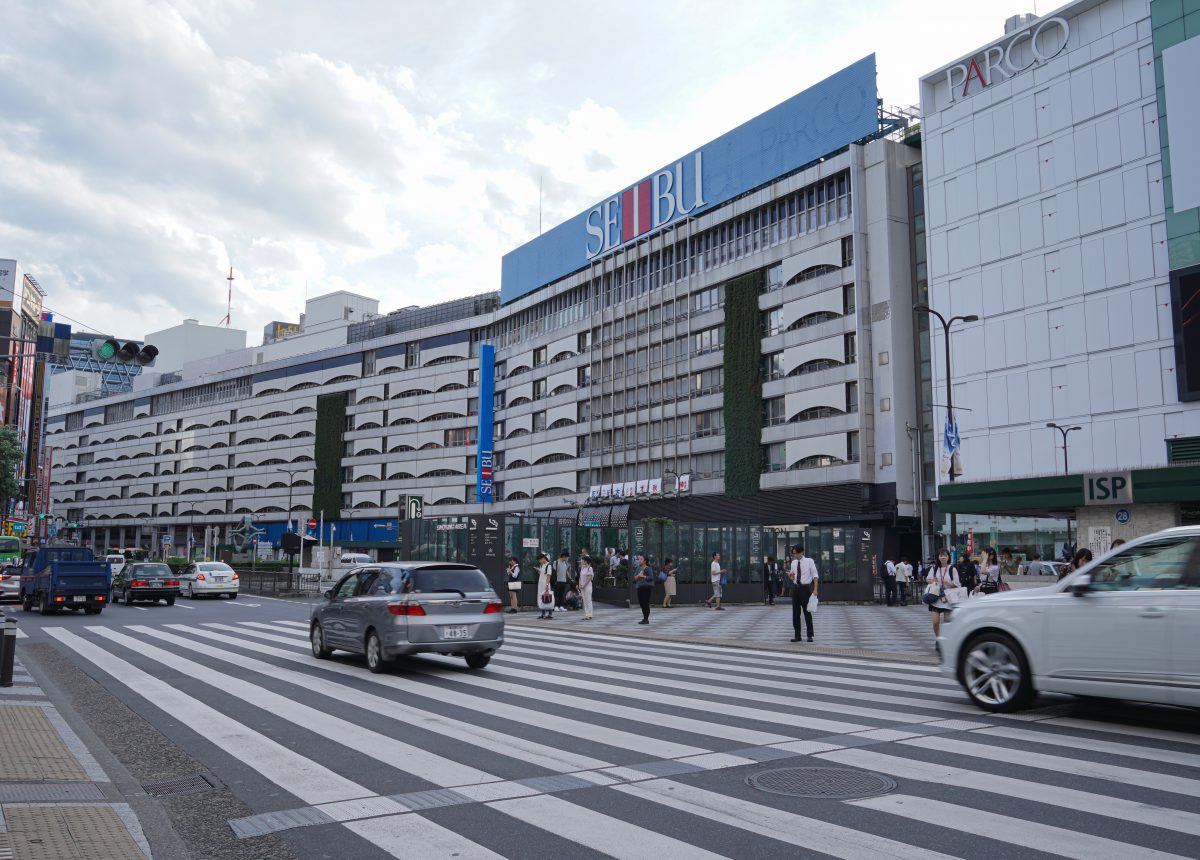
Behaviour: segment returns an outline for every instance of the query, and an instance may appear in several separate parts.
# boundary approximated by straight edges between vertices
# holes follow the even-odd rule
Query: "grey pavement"
[[[1005,716],[980,713],[937,667],[900,659],[868,659],[775,643],[705,644],[690,636],[656,642],[652,650],[623,630],[523,618],[507,627],[505,645],[485,670],[471,673],[457,658],[427,657],[400,662],[382,675],[369,674],[358,655],[314,660],[308,645],[306,604],[254,599],[206,603],[188,611],[163,606],[29,621],[26,641],[56,676],[83,675],[77,694],[97,703],[97,733],[117,743],[116,722],[141,727],[130,743],[113,751],[136,773],[159,765],[138,763],[136,743],[173,775],[191,767],[222,787],[178,799],[206,828],[219,821],[225,840],[216,852],[184,833],[195,857],[536,860],[700,860],[837,856],[852,860],[949,856],[994,860],[1084,857],[1200,856],[1200,761],[1195,718],[1167,708],[1096,705],[1045,696],[1028,712]],[[927,620],[920,608],[822,607],[831,626],[842,611],[862,644],[867,626],[884,624],[894,631]],[[736,630],[785,624],[791,609],[783,606],[674,611]],[[930,807],[956,810],[940,825],[925,821]],[[630,610],[603,610],[622,626]],[[169,810],[179,828],[189,818]],[[781,788],[820,796],[772,793]]]

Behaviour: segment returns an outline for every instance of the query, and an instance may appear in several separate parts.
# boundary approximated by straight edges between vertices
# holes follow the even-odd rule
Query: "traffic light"
[[[112,338],[92,340],[91,351],[93,358],[105,362],[114,362],[124,364],[134,363],[144,367],[152,366],[155,362],[159,353],[159,349],[153,345],[143,344],[133,341],[122,342]]]

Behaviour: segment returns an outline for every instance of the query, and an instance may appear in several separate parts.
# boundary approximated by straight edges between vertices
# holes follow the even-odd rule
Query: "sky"
[[[1035,9],[1016,0],[830,3],[801,0],[787,2],[503,0],[426,3],[392,0],[4,0],[4,38],[0,43],[0,257],[15,258],[47,291],[46,305],[91,330],[132,338],[193,318],[215,325],[226,315],[227,273],[233,268],[232,324],[257,344],[269,320],[298,320],[306,297],[343,289],[380,299],[380,312],[499,289],[502,254],[537,236],[540,219],[545,230],[871,52],[877,53],[879,94],[886,105],[916,105],[919,77],[1002,35],[1005,17]]]

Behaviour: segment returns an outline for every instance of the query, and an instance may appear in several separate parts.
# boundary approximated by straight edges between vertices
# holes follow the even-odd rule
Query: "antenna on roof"
[[[223,319],[218,322],[218,326],[224,324],[228,329],[231,325],[231,316],[232,288],[235,278],[232,265],[230,267],[229,274],[226,279],[228,282],[227,305],[227,313]]]
[[[539,208],[538,212],[539,218],[539,225],[538,234],[542,235],[542,226],[543,222],[542,211],[542,175],[539,173]]]

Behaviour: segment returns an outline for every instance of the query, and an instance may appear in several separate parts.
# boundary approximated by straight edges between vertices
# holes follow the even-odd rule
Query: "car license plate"
[[[469,638],[469,627],[466,625],[443,626],[443,639],[465,639]]]
[[[149,582],[149,587],[162,587],[162,581],[158,580],[153,580]]]
[[[72,601],[78,603],[86,602],[86,596],[73,596]]]
[[[224,576],[214,576],[213,579],[217,582],[224,582],[228,580],[228,577]]]

